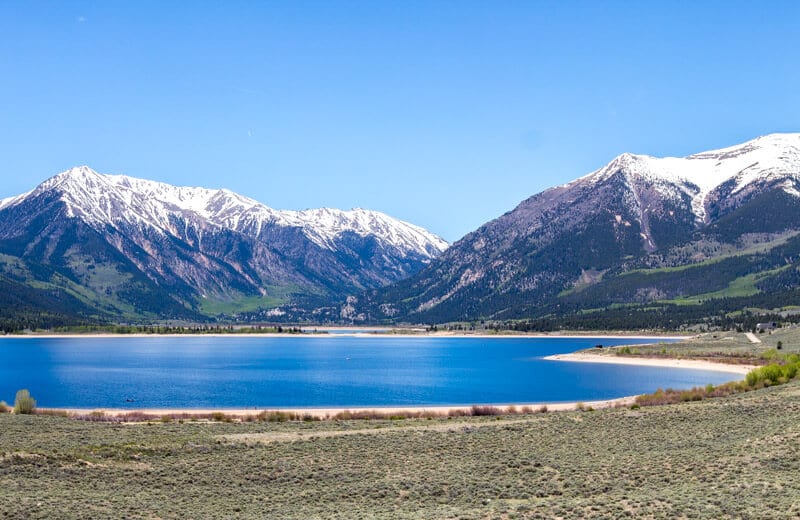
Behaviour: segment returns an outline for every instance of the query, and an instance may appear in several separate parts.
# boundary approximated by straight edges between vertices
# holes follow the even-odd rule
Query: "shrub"
[[[232,422],[232,418],[222,412],[213,412],[211,415],[211,420],[219,422]]]
[[[759,373],[760,369],[754,369],[746,374],[745,379],[747,385],[751,387],[756,385],[759,380]]]
[[[41,415],[66,418],[70,417],[69,413],[65,410],[51,409],[45,409],[41,410],[37,410],[36,413],[37,415]]]
[[[680,401],[684,402],[697,401],[701,401],[707,392],[700,388],[696,387],[692,389],[680,392],[679,397]]]
[[[770,361],[772,361],[780,359],[780,353],[778,353],[776,349],[769,349],[761,354],[761,358]]]
[[[783,374],[783,370],[781,366],[775,364],[771,364],[761,368],[764,380],[772,384],[776,384]]]
[[[8,413],[10,410],[10,408],[5,401],[0,401],[0,413]]]
[[[449,410],[447,414],[448,418],[455,417],[461,417],[468,416],[470,415],[470,411],[462,408],[454,408],[450,410]]]
[[[755,388],[777,384],[784,384],[795,377],[800,369],[800,362],[797,362],[790,358],[784,365],[775,364],[771,364],[751,370],[745,377],[746,384],[750,387]]]
[[[311,422],[319,420],[319,418],[309,413],[302,414],[284,411],[268,411],[264,410],[255,416],[254,419],[260,422],[279,422],[296,421]],[[354,413],[347,411],[341,412],[334,417],[335,420],[342,420],[355,419],[359,418]]]
[[[14,413],[19,414],[32,414],[36,407],[36,401],[31,396],[27,389],[21,389],[16,393],[14,409]]]
[[[483,406],[473,405],[470,410],[472,416],[495,416],[502,415],[503,411],[497,407],[489,406]]]

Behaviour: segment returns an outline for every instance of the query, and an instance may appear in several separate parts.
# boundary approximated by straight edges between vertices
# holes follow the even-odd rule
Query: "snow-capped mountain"
[[[103,175],[83,165],[54,176],[27,193],[0,201],[0,252],[32,264],[48,266],[80,286],[110,293],[109,313],[128,305],[138,311],[143,291],[156,294],[178,309],[201,310],[196,301],[211,300],[227,302],[233,310],[238,299],[261,298],[265,306],[314,296],[318,301],[393,282],[416,272],[447,248],[447,242],[425,230],[376,211],[357,209],[346,211],[328,208],[300,211],[279,211],[231,191],[177,186],[120,175]],[[135,279],[135,300],[120,304],[119,294],[129,291]],[[145,297],[149,311],[158,314],[159,303]]]
[[[181,234],[173,222],[176,216],[198,220],[204,220],[211,224],[257,237],[269,226],[300,228],[305,236],[321,247],[336,251],[337,237],[349,232],[363,237],[373,236],[385,246],[410,254],[431,258],[439,255],[448,245],[446,241],[422,228],[375,211],[357,208],[349,211],[327,208],[298,211],[272,209],[261,203],[225,189],[216,190],[197,187],[178,187],[163,183],[120,175],[102,175],[85,165],[68,170],[49,179],[28,193],[0,201],[0,210],[52,190],[59,191],[70,218],[78,217],[92,224],[116,226],[121,223],[148,226],[174,236]]]
[[[722,251],[728,254],[800,228],[800,133],[767,135],[739,145],[678,158],[661,158],[625,153],[590,174],[530,197],[513,210],[464,237],[420,273],[391,287],[367,295],[362,315],[380,319],[387,316],[426,321],[528,316],[554,305],[567,305],[569,295],[586,286],[608,286],[615,275],[623,275],[627,270],[703,263]],[[687,292],[631,285],[630,301]],[[618,301],[625,301],[626,296],[618,294]]]
[[[663,158],[625,153],[617,157],[604,167],[567,185],[596,184],[621,173],[631,185],[649,185],[663,197],[675,201],[690,197],[692,210],[700,225],[709,223],[708,207],[721,197],[736,196],[753,188],[772,182],[783,182],[782,189],[795,196],[800,196],[795,186],[800,176],[800,133],[786,134],[770,134],[739,145],[678,158],[669,157]]]

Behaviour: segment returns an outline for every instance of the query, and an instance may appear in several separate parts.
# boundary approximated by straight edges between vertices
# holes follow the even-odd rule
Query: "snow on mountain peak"
[[[299,227],[308,238],[321,247],[335,250],[337,237],[346,232],[352,232],[362,236],[374,235],[379,242],[407,253],[416,253],[431,259],[449,246],[446,241],[422,228],[393,218],[380,212],[357,208],[349,211],[327,208],[298,211],[272,209],[257,201],[225,189],[211,189],[196,187],[179,187],[160,182],[119,175],[100,174],[86,166],[77,166],[50,178],[28,193],[0,201],[0,209],[20,202],[28,197],[51,191],[59,193],[70,217],[78,216],[95,225],[117,225],[121,223],[151,226],[164,233],[176,236],[181,232],[175,228],[178,216],[186,221],[196,221],[256,236],[267,226]]]
[[[797,153],[800,148],[800,133],[775,133],[764,135],[740,144],[690,155],[687,159],[712,159],[723,160],[738,157],[746,154],[763,153],[767,155],[773,155],[782,151],[787,151]]]
[[[778,180],[785,177],[800,181],[800,132],[766,135],[738,145],[694,154],[683,158],[669,157],[662,158],[625,153],[618,156],[605,166],[569,184],[602,181],[620,173],[625,174],[626,182],[643,181],[650,185],[667,197],[675,198],[684,193],[692,197],[692,206],[696,216],[701,221],[705,219],[705,203],[710,193],[720,186],[732,180],[736,183],[731,193],[736,193],[753,183],[762,180]],[[789,182],[783,190],[797,197],[799,192]]]
[[[429,258],[437,255],[448,247],[448,243],[439,237],[418,226],[396,219],[378,211],[355,208],[348,211],[328,208],[281,212],[291,220],[302,223],[308,237],[322,247],[331,247],[333,238],[344,232],[353,232],[363,237],[372,234],[382,238],[389,245],[408,252],[418,252]]]

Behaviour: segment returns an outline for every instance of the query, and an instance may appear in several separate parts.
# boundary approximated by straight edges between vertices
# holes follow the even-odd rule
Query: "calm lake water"
[[[0,399],[12,403],[17,389],[28,388],[41,407],[187,408],[286,407],[324,407],[524,403],[598,400],[654,391],[658,387],[684,388],[739,379],[738,375],[706,371],[547,361],[541,357],[594,346],[644,343],[642,339],[616,340],[605,338],[551,338],[355,337],[338,335],[329,337],[230,337],[0,338]]]

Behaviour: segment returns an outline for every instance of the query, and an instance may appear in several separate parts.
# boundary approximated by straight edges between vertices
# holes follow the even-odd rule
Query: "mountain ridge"
[[[110,224],[129,215],[131,209],[140,211],[132,213],[138,220],[162,229],[168,228],[168,214],[156,204],[147,206],[146,202],[157,202],[184,212],[191,212],[221,227],[241,231],[248,227],[260,227],[267,223],[282,225],[288,227],[302,227],[309,237],[323,247],[329,247],[333,234],[352,231],[362,235],[373,234],[380,229],[390,245],[434,256],[447,248],[447,242],[422,228],[377,211],[355,208],[348,211],[331,208],[323,208],[300,210],[275,210],[255,200],[225,189],[180,186],[122,175],[106,175],[98,173],[87,166],[78,166],[51,177],[29,192],[0,201],[0,210],[43,192],[61,189],[70,207],[69,217],[75,216],[75,209],[86,218],[102,224]],[[107,210],[113,210],[105,203],[113,193],[120,205],[116,214],[98,212],[105,205]],[[133,196],[140,195],[137,206],[132,208]],[[95,211],[86,213],[86,207]],[[80,194],[84,200],[76,198]]]
[[[679,158],[660,158],[623,153],[593,172],[525,199],[517,207],[466,235],[420,272],[392,286],[367,292],[353,306],[364,320],[398,319],[415,322],[432,322],[483,319],[528,318],[555,312],[568,302],[560,294],[593,279],[593,284],[609,284],[628,270],[645,266],[660,257],[677,258],[676,249],[702,246],[714,242],[719,247],[739,242],[743,247],[759,236],[800,229],[797,207],[800,196],[800,134],[770,134],[741,144]],[[626,305],[633,302],[638,294],[689,296],[680,289],[664,291],[642,284],[627,299],[620,294],[614,301],[596,301],[596,305]]]
[[[528,197],[511,210],[464,236],[452,246],[421,228],[370,210],[276,210],[228,190],[174,186],[126,176],[107,176],[81,166],[52,177],[30,192],[0,201],[0,273],[12,293],[36,287],[39,296],[11,299],[25,303],[29,317],[37,313],[31,301],[46,301],[53,312],[63,312],[69,300],[82,320],[155,319],[273,321],[416,323],[480,320],[521,320],[542,328],[568,323],[575,328],[613,323],[637,328],[643,324],[667,327],[686,326],[687,320],[723,322],[757,304],[792,314],[786,306],[800,298],[800,133],[766,135],[741,144],[676,158],[623,153],[587,175]]]
[[[208,313],[235,312],[240,301],[253,308],[310,299],[322,303],[345,292],[383,285],[414,273],[447,247],[447,242],[424,229],[376,211],[357,209],[346,211],[327,208],[299,211],[275,210],[255,200],[226,190],[176,186],[122,175],[103,175],[83,165],[55,175],[29,192],[0,201],[0,252],[25,264],[26,269],[37,264],[55,267],[58,273],[75,284],[111,295],[111,308],[98,310],[97,317],[146,314],[158,318],[159,301],[175,317],[199,318]],[[86,304],[104,299],[100,296],[83,298]],[[216,312],[205,309],[213,299]],[[61,283],[55,289],[75,291]],[[53,284],[48,280],[33,280],[38,284]]]

